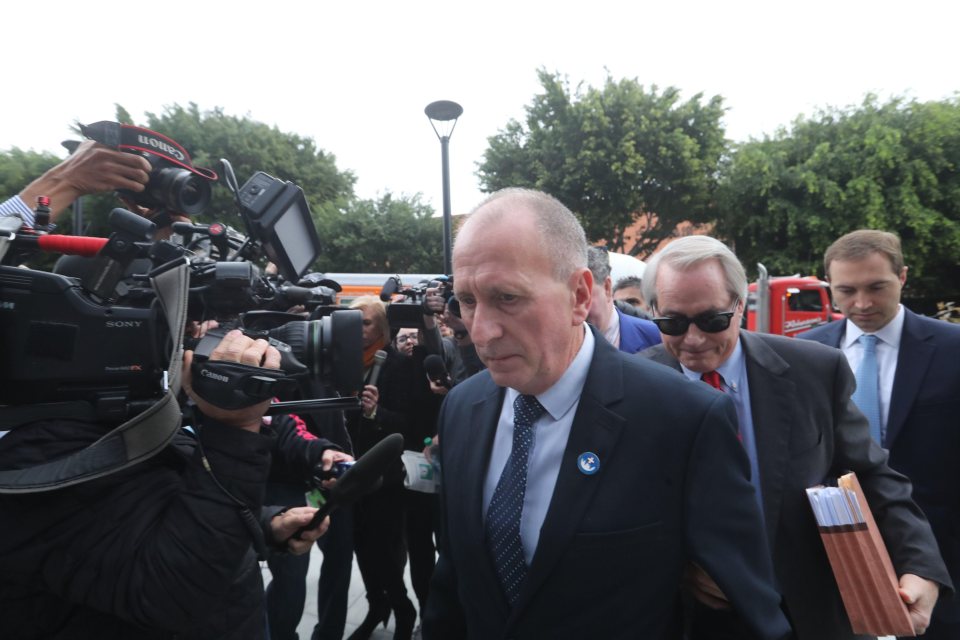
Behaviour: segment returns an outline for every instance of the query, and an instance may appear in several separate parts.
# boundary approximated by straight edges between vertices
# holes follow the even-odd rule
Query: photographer
[[[292,534],[311,519],[315,509],[304,507],[263,513],[259,528],[249,515],[260,513],[273,438],[260,431],[268,400],[242,409],[222,409],[194,392],[191,377],[192,351],[184,356],[183,386],[200,412],[190,430],[181,429],[167,447],[154,457],[105,477],[42,493],[0,494],[0,638],[264,638],[265,630],[261,577],[252,542],[261,548],[264,541],[293,553],[305,553],[327,527],[327,522],[287,543]],[[98,423],[64,419],[50,420],[19,426],[0,440],[0,469],[23,469],[70,454],[100,439],[108,429]],[[209,360],[278,369],[280,354],[266,343],[232,330],[212,352]],[[324,469],[350,456],[328,448],[321,455]]]

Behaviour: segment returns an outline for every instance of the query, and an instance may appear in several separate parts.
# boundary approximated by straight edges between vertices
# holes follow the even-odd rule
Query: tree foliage
[[[578,87],[573,93],[561,75],[538,71],[543,90],[528,107],[525,125],[512,119],[501,132],[491,138],[478,172],[483,190],[492,191],[511,186],[541,189],[555,196],[577,214],[590,240],[605,240],[610,248],[645,257],[683,221],[702,222],[711,219],[718,164],[726,144],[720,120],[723,114],[722,98],[716,95],[704,103],[702,93],[682,102],[678,88],[670,87],[661,91],[654,85],[647,91],[636,79],[616,81],[608,77],[602,89]],[[647,229],[628,245],[625,231],[642,217]]]
[[[923,103],[896,98],[882,105],[874,96],[868,96],[858,108],[827,109],[808,119],[797,119],[790,130],[740,145],[725,164],[719,196],[718,232],[734,242],[739,256],[747,266],[762,261],[772,273],[821,273],[823,251],[840,235],[862,227],[898,232],[903,242],[905,256],[910,267],[908,285],[913,295],[960,292],[960,270],[956,261],[960,251],[960,103],[957,99]]]
[[[13,148],[0,154],[0,199],[5,199],[20,192],[29,183],[59,162],[60,158],[48,153],[39,153],[31,150],[25,151],[18,148]],[[29,206],[33,206],[37,203],[25,203]]]
[[[433,216],[433,209],[421,202],[419,196],[398,198],[387,192],[376,199],[354,201],[346,211],[323,212],[318,228],[324,248],[323,254],[315,266],[318,271],[392,273],[441,273],[443,268],[442,220]]]

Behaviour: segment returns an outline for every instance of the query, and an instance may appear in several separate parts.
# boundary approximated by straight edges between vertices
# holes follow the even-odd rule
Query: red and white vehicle
[[[833,309],[828,283],[815,277],[809,276],[803,277],[798,275],[781,277],[769,277],[766,269],[762,264],[758,264],[759,280],[749,285],[746,315],[746,328],[753,331],[783,335],[791,337],[825,323],[844,317]]]

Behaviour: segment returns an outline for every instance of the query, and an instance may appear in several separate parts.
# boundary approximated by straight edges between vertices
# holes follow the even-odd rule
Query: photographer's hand
[[[364,389],[361,395],[361,403],[363,415],[365,418],[372,419],[376,416],[376,410],[379,398],[379,393],[377,387],[370,385],[365,385]]]
[[[276,369],[280,369],[280,353],[263,339],[254,340],[237,330],[231,330],[211,352],[210,360],[220,360],[239,363],[252,366]],[[186,351],[184,355],[183,368],[183,387],[204,414],[227,425],[255,432],[259,432],[263,415],[270,403],[269,399],[258,404],[241,409],[229,410],[213,405],[196,394],[192,387],[191,365],[193,360],[193,351]]]
[[[291,537],[302,527],[310,522],[317,509],[312,507],[293,507],[272,518],[270,522],[271,535],[275,541],[287,541],[287,548],[293,555],[300,555],[309,551],[314,541],[323,535],[329,527],[330,520],[328,515],[318,527],[303,531],[298,538]]]
[[[77,198],[84,195],[119,189],[126,189],[137,192],[143,191],[148,180],[151,168],[149,162],[141,156],[115,150],[89,140],[79,145],[74,153],[27,186],[19,195],[28,206],[33,206],[38,196],[50,197],[51,220],[56,221],[58,215]]]

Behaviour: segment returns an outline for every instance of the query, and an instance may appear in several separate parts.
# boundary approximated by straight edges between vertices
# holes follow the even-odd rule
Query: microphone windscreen
[[[387,436],[376,444],[356,461],[337,481],[330,490],[328,501],[339,507],[351,504],[364,495],[374,490],[379,486],[382,476],[392,462],[398,459],[403,453],[404,440],[402,434],[395,433]]]
[[[438,355],[434,354],[429,354],[424,360],[424,368],[429,378],[436,383],[449,387],[448,372],[442,358]]]

